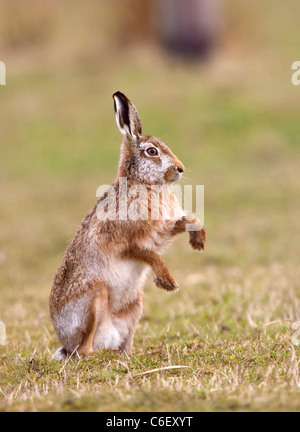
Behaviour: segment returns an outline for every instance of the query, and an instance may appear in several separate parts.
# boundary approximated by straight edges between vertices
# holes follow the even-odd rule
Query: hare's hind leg
[[[123,334],[122,341],[119,347],[119,349],[129,354],[133,351],[133,344],[134,334],[138,323],[141,317],[142,313],[143,306],[142,301],[142,294],[143,293],[139,292],[137,299],[125,308],[117,313],[118,314],[113,314],[113,319],[112,321],[114,325],[119,331],[120,334]]]
[[[52,318],[56,332],[63,346],[56,353],[54,357],[61,360],[68,355],[78,353],[82,358],[90,355],[94,352],[93,345],[95,333],[101,321],[107,310],[107,294],[101,290],[94,290],[83,295],[83,296],[68,303]]]
[[[135,330],[142,313],[142,293],[140,292],[132,302],[122,309],[116,312],[112,312],[110,303],[108,304],[107,313],[103,313],[101,320],[98,326],[94,340],[94,350],[99,350],[104,349],[115,350],[119,349],[128,353],[132,352],[133,344],[133,339]]]
[[[80,357],[86,357],[90,355],[94,352],[93,346],[95,334],[99,324],[101,314],[101,310],[104,305],[102,303],[102,299],[96,296],[91,302],[88,314],[88,318],[86,323],[86,327],[84,332],[82,332],[82,336],[81,343],[77,350]]]

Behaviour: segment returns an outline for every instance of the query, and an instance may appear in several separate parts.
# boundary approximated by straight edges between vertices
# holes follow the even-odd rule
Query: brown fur
[[[118,91],[114,96],[117,123],[123,135],[123,139],[117,178],[112,185],[116,199],[116,220],[100,220],[97,216],[97,208],[109,198],[108,192],[102,195],[95,206],[83,220],[64,256],[62,264],[55,277],[50,296],[50,313],[54,326],[63,346],[59,353],[61,357],[66,353],[70,354],[75,350],[82,356],[89,356],[98,346],[107,348],[116,347],[130,353],[132,349],[134,332],[142,312],[142,275],[146,267],[150,267],[154,275],[154,280],[157,286],[168,291],[177,291],[178,286],[160,255],[174,236],[186,230],[186,224],[195,224],[196,230],[189,232],[191,247],[200,250],[204,248],[206,233],[200,222],[193,216],[184,216],[173,195],[171,197],[171,220],[163,220],[162,211],[164,204],[160,191],[158,190],[159,211],[157,220],[151,220],[151,185],[167,185],[177,180],[184,169],[183,164],[159,138],[142,135],[142,126],[136,109],[126,96]],[[128,187],[142,184],[147,188],[148,200],[143,200],[140,205],[144,207],[149,219],[122,220],[118,213],[121,203],[119,191],[120,179],[126,177]],[[148,147],[154,146],[159,153],[152,159],[144,150]],[[133,203],[136,197],[128,197],[127,203],[128,207]]]
[[[131,354],[133,347],[133,342],[134,334],[136,326],[140,319],[142,314],[143,305],[142,298],[142,293],[139,293],[138,298],[132,303],[125,308],[114,314],[115,319],[116,318],[122,319],[127,322],[129,329],[130,329],[129,334],[120,347],[121,350]]]

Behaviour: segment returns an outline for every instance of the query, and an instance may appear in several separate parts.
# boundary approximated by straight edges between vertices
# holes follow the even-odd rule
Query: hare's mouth
[[[165,181],[169,183],[173,183],[181,179],[183,170],[182,169],[178,169],[176,166],[172,166],[168,168],[165,173],[164,176]]]
[[[183,168],[179,167],[175,166],[177,165],[171,165],[166,171],[164,177],[166,182],[169,183],[173,183],[181,179],[183,171]]]
[[[182,173],[178,173],[180,172],[176,173],[176,175],[173,181],[174,182],[175,182],[181,179],[182,177]]]

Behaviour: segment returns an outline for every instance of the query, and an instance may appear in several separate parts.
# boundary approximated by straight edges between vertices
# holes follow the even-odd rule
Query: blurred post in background
[[[210,56],[217,41],[220,30],[221,16],[220,6],[221,0],[156,0],[156,19],[158,26],[158,30],[161,41],[172,53],[183,55],[190,58],[205,59]]]

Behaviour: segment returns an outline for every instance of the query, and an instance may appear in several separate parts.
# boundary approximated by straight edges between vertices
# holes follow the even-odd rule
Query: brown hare
[[[185,167],[164,142],[157,138],[143,135],[141,122],[136,108],[124,94],[117,92],[113,96],[116,121],[123,137],[117,178],[107,191],[101,196],[95,206],[82,221],[71,243],[65,253],[62,264],[55,277],[50,296],[50,313],[54,327],[62,346],[55,354],[55,358],[62,360],[68,355],[76,353],[81,357],[85,357],[100,349],[120,349],[130,354],[133,347],[133,339],[135,330],[142,313],[142,290],[148,268],[152,269],[156,286],[169,291],[176,291],[178,286],[160,255],[175,235],[186,231],[187,224],[194,224],[194,230],[188,232],[191,246],[199,251],[205,248],[206,232],[199,220],[192,216],[185,215],[174,194],[170,193],[171,201],[171,218],[162,218],[162,209],[167,205],[162,198],[162,190],[169,190],[171,185],[180,178]],[[124,217],[124,208],[134,204],[137,195],[139,204],[148,217],[139,217],[138,207],[134,207],[130,217]],[[153,193],[158,196],[159,209],[155,217],[151,217],[152,211]],[[114,209],[114,217],[101,217],[101,208],[107,210],[111,204]],[[130,192],[130,188],[140,188],[137,194]]]

